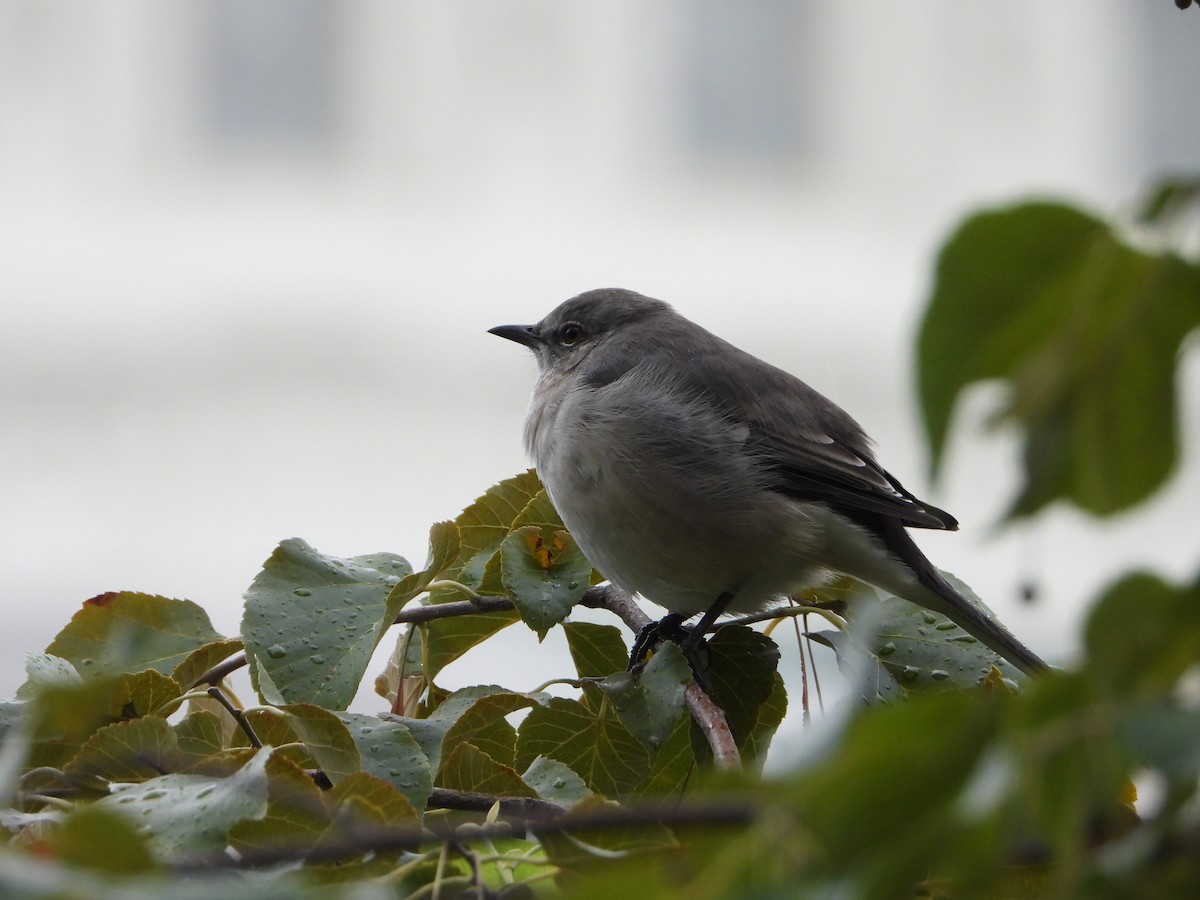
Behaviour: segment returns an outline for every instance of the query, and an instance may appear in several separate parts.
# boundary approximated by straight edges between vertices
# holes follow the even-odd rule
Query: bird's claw
[[[707,641],[696,629],[683,626],[683,615],[669,614],[658,621],[649,623],[639,631],[634,641],[627,670],[632,673],[639,673],[644,667],[648,656],[662,641],[671,641],[678,644],[696,679],[707,692],[707,684],[705,676],[710,660]]]

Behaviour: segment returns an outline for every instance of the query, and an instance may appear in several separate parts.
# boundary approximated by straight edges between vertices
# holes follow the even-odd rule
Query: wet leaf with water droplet
[[[500,544],[502,580],[524,622],[542,638],[551,627],[563,621],[586,590],[591,565],[566,531],[560,530],[549,532],[536,525],[525,525],[513,532]]]
[[[163,860],[172,860],[216,854],[224,850],[229,829],[240,820],[261,818],[267,809],[267,782],[265,767],[271,751],[263,749],[230,777],[218,778],[196,775],[172,774],[123,788],[120,792],[96,801],[95,807],[120,811],[126,806],[139,810],[138,830],[145,837],[156,856]]]
[[[281,542],[247,592],[242,629],[252,682],[266,703],[312,702],[333,709],[345,708],[356,693],[373,651],[385,629],[384,612],[391,587],[387,580],[400,569],[407,571],[407,562],[393,554],[381,553],[342,560],[323,554],[297,538]]]
[[[847,618],[851,626],[848,632],[819,632],[813,638],[836,649],[839,664],[861,687],[869,701],[887,700],[904,693],[976,686],[984,682],[995,665],[1004,676],[1019,679],[1023,677],[1015,668],[948,619],[864,584],[856,583],[846,592]],[[943,573],[966,598],[983,606],[965,584],[947,573]]]

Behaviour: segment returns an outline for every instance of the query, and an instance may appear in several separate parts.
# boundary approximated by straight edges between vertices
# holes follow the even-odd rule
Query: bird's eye
[[[559,340],[562,345],[567,346],[573,345],[583,338],[584,334],[583,328],[577,323],[569,322],[562,326],[559,333]]]

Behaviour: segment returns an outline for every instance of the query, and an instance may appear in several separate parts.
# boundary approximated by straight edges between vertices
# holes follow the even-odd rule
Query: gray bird
[[[1026,673],[1045,668],[1045,663],[992,617],[969,602],[945,580],[911,540],[907,527],[957,530],[953,516],[916,498],[876,462],[865,432],[847,413],[799,379],[748,354],[679,315],[666,303],[623,289],[599,289],[568,299],[535,325],[503,325],[489,331],[532,349],[540,369],[524,430],[525,442],[552,502],[588,560],[609,580],[668,609],[671,626],[695,614],[705,614],[683,645],[692,651],[722,612],[755,612],[833,572],[845,573],[947,617]]]

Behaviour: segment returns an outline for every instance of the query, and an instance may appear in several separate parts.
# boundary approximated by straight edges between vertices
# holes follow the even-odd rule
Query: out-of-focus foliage
[[[1183,257],[1170,239],[1200,206],[1196,183],[1175,180],[1149,192],[1140,227],[1128,236],[1092,215],[1062,203],[1033,202],[971,215],[949,239],[938,258],[934,291],[919,336],[919,389],[935,470],[943,458],[953,407],[960,394],[976,382],[999,380],[1007,395],[995,421],[1019,425],[1024,437],[1023,482],[1009,512],[1010,517],[1028,516],[1057,500],[1066,500],[1095,515],[1109,515],[1141,502],[1164,484],[1179,459],[1177,359],[1186,336],[1200,324],[1200,262]]]

